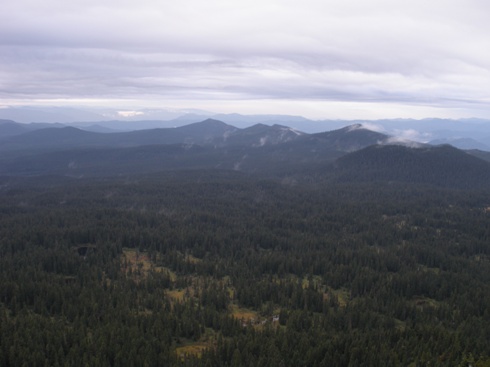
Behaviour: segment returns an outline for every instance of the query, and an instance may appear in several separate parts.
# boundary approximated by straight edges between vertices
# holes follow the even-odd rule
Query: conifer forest
[[[373,183],[292,182],[225,170],[187,170],[121,177],[64,178],[51,176],[33,177],[5,177],[0,180],[0,366],[490,366],[490,198],[488,190],[463,190],[393,182]]]

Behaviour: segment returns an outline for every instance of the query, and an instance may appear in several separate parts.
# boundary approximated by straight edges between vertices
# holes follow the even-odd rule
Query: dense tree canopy
[[[158,174],[150,176],[96,179],[26,178],[4,178],[0,183],[0,366],[127,366],[181,366],[421,366],[490,365],[490,197],[486,191],[461,191],[400,184],[291,184],[232,172],[215,170]]]

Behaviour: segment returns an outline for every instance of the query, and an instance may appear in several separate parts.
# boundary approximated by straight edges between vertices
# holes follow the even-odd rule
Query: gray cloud
[[[244,107],[243,101],[249,101],[250,109],[262,102],[282,101],[304,107],[310,102],[317,102],[319,116],[338,102],[354,103],[386,110],[386,104],[432,112],[450,110],[457,114],[490,115],[488,88],[490,81],[490,26],[485,18],[490,9],[486,2],[456,0],[412,1],[364,0],[329,1],[311,0],[299,3],[291,0],[249,1],[245,2],[184,0],[177,2],[144,0],[67,2],[58,0],[6,0],[0,15],[0,98],[7,102],[28,104],[43,100],[130,100],[133,104],[178,103],[203,109],[205,101]]]

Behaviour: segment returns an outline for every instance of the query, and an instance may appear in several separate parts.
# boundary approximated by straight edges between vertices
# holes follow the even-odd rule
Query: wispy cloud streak
[[[101,99],[130,100],[134,103],[186,103],[203,108],[205,102],[219,101],[235,106],[244,106],[240,101],[250,101],[251,108],[261,102],[282,101],[303,106],[312,101],[326,108],[340,102],[384,108],[388,103],[406,107],[407,111],[415,107],[452,110],[457,114],[490,115],[490,98],[487,91],[490,84],[490,25],[486,19],[490,6],[484,1],[445,0],[425,1],[349,0],[340,2],[311,0],[300,3],[290,0],[251,1],[241,2],[183,0],[178,2],[134,1],[103,1],[65,2],[58,0],[6,0],[0,15],[0,99],[29,103],[34,100],[65,99]]]

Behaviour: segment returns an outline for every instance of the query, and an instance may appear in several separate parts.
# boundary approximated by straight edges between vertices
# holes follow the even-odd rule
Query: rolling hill
[[[374,145],[352,153],[339,158],[335,163],[335,181],[340,182],[401,182],[431,185],[452,188],[488,188],[490,184],[490,163],[448,145],[432,147],[414,148],[398,145]]]

